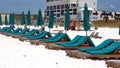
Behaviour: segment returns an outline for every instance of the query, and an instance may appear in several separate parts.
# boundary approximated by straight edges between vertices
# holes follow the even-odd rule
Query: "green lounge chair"
[[[40,40],[41,39],[49,37],[48,38],[52,37],[52,36],[49,32],[45,31],[42,31],[44,32],[40,32],[42,33],[37,36],[32,38],[28,38],[31,40]]]
[[[39,36],[45,32],[46,31],[39,31],[37,35],[31,36],[27,36],[27,38],[32,39],[33,39]]]
[[[69,36],[65,33],[60,33],[60,35],[59,33],[57,37],[56,35],[53,37],[42,41],[45,42],[57,42],[63,39],[65,39],[68,41],[70,41],[70,40]],[[65,40],[63,40],[63,41],[64,41]]]
[[[92,54],[110,54],[115,52],[120,46],[120,42],[115,42],[105,48],[98,50],[90,51],[86,51],[87,53]]]
[[[8,27],[2,27],[4,28],[0,29],[0,32],[3,32],[7,30],[8,29],[10,28]]]
[[[9,28],[5,31],[3,32],[9,33],[13,31],[12,28]]]
[[[35,29],[32,29],[32,30],[25,34],[21,34],[21,36],[26,37],[26,36],[30,36],[36,33],[37,32],[39,31]]]
[[[12,33],[11,31],[10,34],[14,34],[17,33],[23,29],[20,28],[15,29]]]
[[[16,33],[17,33],[23,29],[20,28],[19,28],[15,29],[15,30],[5,34],[8,36],[11,36],[15,34]]]
[[[56,38],[61,34],[63,33],[58,33],[56,34],[52,37],[48,39],[38,39],[41,41],[47,40],[51,40]]]
[[[24,28],[24,29],[17,33],[13,33],[16,35],[20,35],[24,34],[30,30],[28,28]]]
[[[89,38],[91,37],[86,36],[82,36],[78,39],[79,40],[75,42],[71,44],[71,43],[66,44],[68,43],[64,44],[66,43],[60,45],[60,46],[69,47],[77,47],[83,45],[86,41],[89,42],[90,45],[95,46],[91,39]],[[85,43],[85,45],[86,45],[86,44]]]
[[[75,43],[77,43],[75,42],[79,40],[81,36],[79,35],[78,34],[75,38],[68,42],[56,42],[57,45],[67,44],[71,44]]]
[[[101,49],[109,45],[115,41],[111,40],[108,39],[104,41],[96,47],[90,48],[80,48],[77,50],[82,51],[88,51]]]

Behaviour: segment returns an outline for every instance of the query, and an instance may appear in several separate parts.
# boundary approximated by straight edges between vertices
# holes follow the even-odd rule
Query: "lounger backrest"
[[[61,34],[52,40],[56,40],[57,41],[64,37],[66,35],[63,33]]]
[[[88,41],[90,45],[95,47],[95,45],[89,36],[87,37],[87,41]]]
[[[17,33],[19,35],[24,34],[29,30],[26,28],[24,28],[21,32]]]
[[[36,29],[32,29],[31,31],[26,34],[30,35],[36,32],[37,30]]]
[[[9,28],[7,27],[2,27],[4,28],[0,29],[0,31],[5,31]]]
[[[53,37],[52,36],[50,32],[47,32],[47,36],[49,37]]]
[[[53,36],[54,37],[49,38],[49,40],[55,39],[57,37],[63,33],[58,33]]]
[[[78,35],[74,37],[71,41],[67,42],[57,42],[55,43],[59,45],[62,44],[70,44],[77,43],[75,42],[79,40],[78,39],[82,36]]]
[[[47,39],[43,41],[47,42],[57,42],[62,39],[65,35],[66,34],[62,33],[61,34],[57,36],[58,37],[51,39]]]
[[[39,36],[45,32],[46,31],[41,31],[35,36]]]
[[[12,32],[12,33],[16,33],[20,30],[23,30],[21,28],[17,28],[17,29]]]
[[[72,43],[70,44],[75,43],[82,37],[80,35],[76,35],[78,36],[74,37],[74,39],[73,39],[68,43]]]
[[[116,49],[120,47],[120,42],[116,42],[112,43],[109,47],[108,45],[107,47],[102,49],[101,51],[105,51],[106,53],[110,53],[116,50]]]
[[[101,49],[102,48],[109,45],[115,41],[111,40],[108,40],[110,39],[104,41],[95,48],[97,48]]]
[[[48,33],[45,31],[40,35],[35,38],[41,39]]]
[[[75,43],[81,45],[83,43],[84,43],[85,40],[87,40],[87,36],[81,36],[81,38]]]
[[[8,32],[9,33],[13,31],[12,28],[8,28],[5,32]]]

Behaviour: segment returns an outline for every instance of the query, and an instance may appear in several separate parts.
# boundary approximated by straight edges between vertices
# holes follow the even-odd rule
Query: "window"
[[[52,7],[51,5],[49,9],[53,9],[53,5]]]
[[[64,5],[61,5],[61,9],[64,9]]]
[[[64,15],[64,10],[61,10],[61,15]]]
[[[77,7],[77,5],[75,4],[71,4],[71,8]]]
[[[57,9],[60,9],[60,5],[57,5]]]
[[[65,4],[65,10],[68,6],[68,4]]]
[[[73,14],[76,15],[77,13],[77,9],[73,9]]]
[[[60,17],[60,14],[57,14],[57,17]]]
[[[50,10],[50,8],[51,7],[47,6],[47,10]]]
[[[56,9],[56,6],[54,6],[54,9]]]

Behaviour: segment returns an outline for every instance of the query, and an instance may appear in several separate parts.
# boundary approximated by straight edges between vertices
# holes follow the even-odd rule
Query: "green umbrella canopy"
[[[0,25],[2,25],[2,18],[0,13]]]
[[[8,22],[7,15],[5,15],[5,25],[6,25],[10,24]]]
[[[25,25],[26,23],[25,19],[24,12],[22,12],[21,19],[21,25]]]
[[[31,24],[31,19],[30,10],[28,11],[27,20],[27,25],[31,25],[32,23]]]
[[[42,14],[41,10],[38,11],[37,22],[38,27],[39,25],[42,26],[44,25],[43,18],[42,19]]]
[[[9,24],[12,24],[12,14],[10,12],[9,17]]]
[[[85,2],[84,11],[84,30],[87,31],[90,29],[89,19],[89,15],[88,8],[87,4]]]
[[[65,29],[69,28],[70,26],[70,11],[69,6],[66,10],[65,19],[64,25]]]
[[[12,14],[12,18],[11,22],[12,20],[12,25],[16,24],[15,23],[15,16],[13,12]]]
[[[54,13],[52,8],[50,12],[49,21],[48,28],[53,28],[54,20]]]
[[[9,24],[14,25],[15,21],[14,13],[11,14],[10,12],[9,19]]]

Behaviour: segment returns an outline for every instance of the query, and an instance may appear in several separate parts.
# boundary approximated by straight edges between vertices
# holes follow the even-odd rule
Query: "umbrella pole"
[[[50,32],[50,27],[49,29],[49,34]]]
[[[86,32],[86,37],[87,35],[87,30]]]

